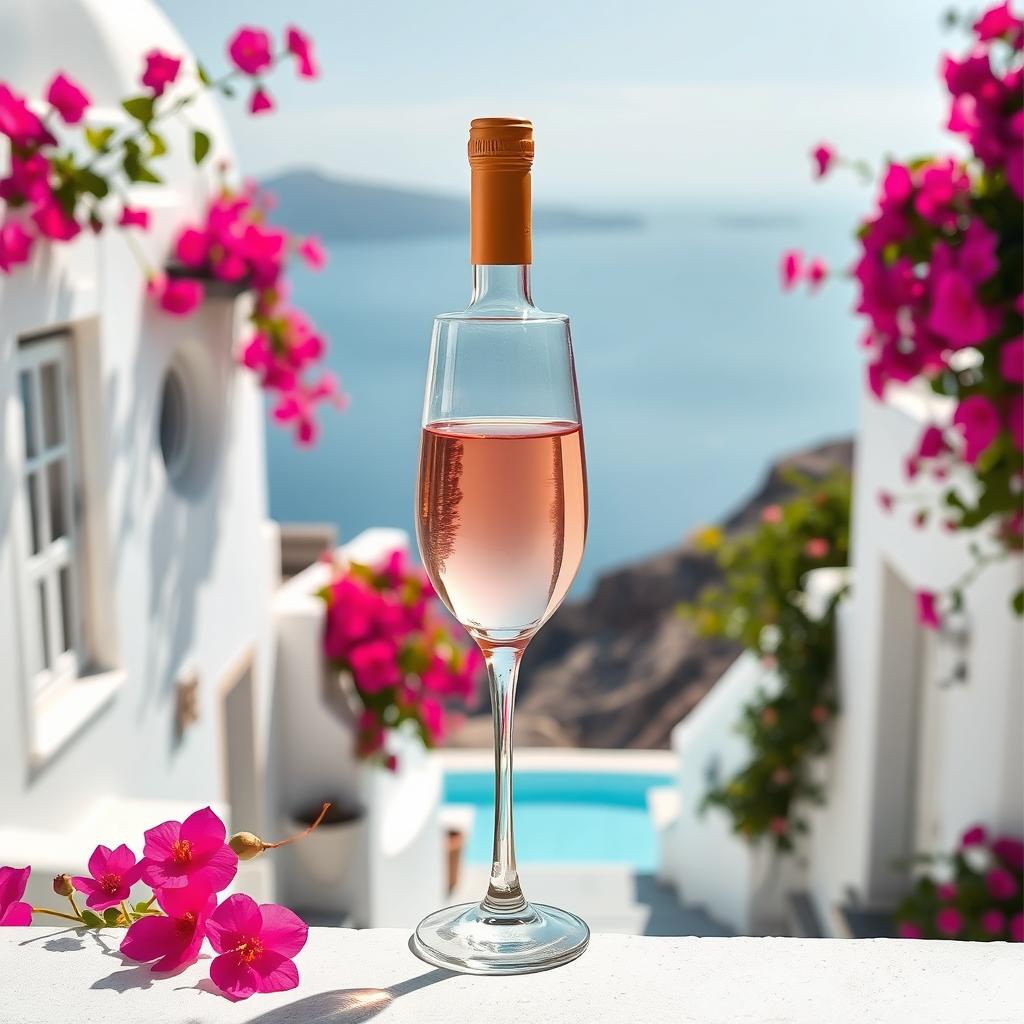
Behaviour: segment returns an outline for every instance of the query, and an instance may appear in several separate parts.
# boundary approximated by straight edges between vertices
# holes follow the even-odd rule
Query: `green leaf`
[[[1011,605],[1015,613],[1019,616],[1024,616],[1024,587],[1015,593],[1012,598]]]
[[[202,84],[208,87],[212,85],[213,81],[207,70],[202,64],[197,62],[197,70],[198,76]]]
[[[150,157],[158,157],[164,155],[167,151],[166,143],[161,135],[152,131],[148,131],[148,137],[152,145]]]
[[[104,920],[97,914],[90,910],[84,910],[81,915],[83,923],[88,927],[99,928],[104,927]]]
[[[122,915],[119,907],[110,907],[105,910],[103,916],[104,925],[107,927],[117,927],[121,921]]]
[[[148,125],[153,117],[154,98],[150,96],[138,96],[126,100],[122,102],[122,106],[129,115],[144,125]]]
[[[105,152],[108,144],[114,133],[114,129],[110,127],[98,129],[87,127],[85,131],[86,140],[90,147],[99,152]]]
[[[133,182],[161,183],[161,179],[150,170],[143,162],[137,148],[132,149],[126,146],[126,152],[122,164],[125,175]]]
[[[193,131],[193,158],[196,165],[201,164],[210,151],[211,145],[211,141],[208,135],[197,129]]]
[[[100,199],[104,198],[109,192],[108,182],[101,176],[86,168],[82,168],[75,175],[79,189]]]

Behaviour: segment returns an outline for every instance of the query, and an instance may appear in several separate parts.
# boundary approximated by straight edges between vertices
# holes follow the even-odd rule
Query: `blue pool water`
[[[646,809],[646,792],[652,787],[672,784],[672,775],[650,773],[554,772],[519,770],[515,778],[515,831],[517,858],[520,863],[618,863],[630,865],[644,872],[656,868],[656,837]],[[491,832],[493,816],[493,775],[489,772],[450,772],[445,777],[444,802],[473,805],[477,812],[467,853],[469,863],[486,864],[491,860]]]

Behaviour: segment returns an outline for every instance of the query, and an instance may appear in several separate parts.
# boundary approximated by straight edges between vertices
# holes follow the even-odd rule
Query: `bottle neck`
[[[473,268],[473,288],[470,308],[479,311],[521,311],[533,307],[530,285],[530,264],[475,264]]]

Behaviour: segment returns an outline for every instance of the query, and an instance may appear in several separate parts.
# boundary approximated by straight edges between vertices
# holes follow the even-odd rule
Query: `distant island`
[[[395,239],[468,233],[468,199],[334,178],[312,169],[295,169],[271,177],[261,183],[276,196],[275,220],[299,235],[315,234],[327,241],[354,239]],[[534,228],[538,231],[632,230],[642,226],[642,218],[632,213],[618,212],[608,213],[561,207],[539,205],[534,208]]]

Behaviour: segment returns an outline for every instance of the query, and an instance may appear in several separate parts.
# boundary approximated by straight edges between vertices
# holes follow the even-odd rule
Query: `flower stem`
[[[68,894],[68,899],[76,917],[81,921],[81,912],[75,901],[74,897],[73,892]]]
[[[263,850],[275,849],[306,837],[314,831],[322,822],[327,812],[331,806],[331,803],[325,802],[322,807],[320,812],[316,819],[304,830],[302,830],[280,841],[273,843],[263,843]]]
[[[132,921],[132,915],[123,899],[120,904],[121,913],[125,919],[126,927],[131,925]]]
[[[52,916],[73,922],[80,925],[82,924],[81,918],[46,908],[32,907],[32,914],[43,914]]]

